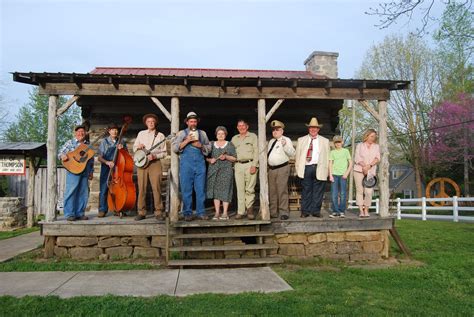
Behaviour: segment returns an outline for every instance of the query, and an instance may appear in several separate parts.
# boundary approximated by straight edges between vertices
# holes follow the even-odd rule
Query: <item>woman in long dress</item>
[[[231,142],[226,141],[227,129],[222,126],[218,126],[215,131],[217,140],[212,142],[211,143],[212,150],[210,156],[207,160],[209,164],[207,178],[207,198],[214,200],[215,214],[212,220],[228,220],[228,208],[233,196],[233,186],[234,180],[233,163],[236,159],[236,152],[235,148]],[[223,208],[222,217],[220,214],[220,207],[222,203]]]

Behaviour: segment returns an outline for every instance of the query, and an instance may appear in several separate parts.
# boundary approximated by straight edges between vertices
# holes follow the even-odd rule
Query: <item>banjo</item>
[[[141,168],[146,168],[149,164],[150,163],[147,156],[156,148],[164,142],[173,138],[175,134],[171,134],[166,137],[166,138],[154,145],[149,149],[140,149],[135,152],[133,158],[134,163],[136,167]],[[160,152],[161,153],[167,152],[165,151],[167,150]]]

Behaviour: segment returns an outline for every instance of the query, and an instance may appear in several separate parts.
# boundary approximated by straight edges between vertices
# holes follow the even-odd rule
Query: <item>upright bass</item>
[[[113,156],[114,167],[110,169],[107,185],[108,185],[108,192],[107,201],[109,210],[122,217],[125,211],[133,209],[136,203],[136,190],[135,185],[133,182],[133,177],[134,163],[132,158],[127,150],[123,148],[119,149],[117,147]],[[118,138],[117,144],[121,144],[123,136],[132,120],[131,116],[126,116]]]

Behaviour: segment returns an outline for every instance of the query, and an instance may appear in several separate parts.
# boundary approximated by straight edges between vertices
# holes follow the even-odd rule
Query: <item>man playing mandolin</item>
[[[91,180],[93,176],[93,167],[94,159],[92,158],[87,161],[86,168],[81,173],[77,174],[72,173],[69,171],[66,172],[66,186],[64,194],[64,215],[68,221],[82,220],[86,220],[89,218],[85,216],[85,210],[88,202],[89,194],[89,189],[88,180]],[[74,129],[75,138],[69,141],[63,146],[58,155],[59,158],[64,162],[70,160],[66,154],[74,150],[82,144],[85,144],[89,143],[85,140],[86,134],[86,130],[84,125],[77,125]]]
[[[156,219],[163,220],[164,216],[162,212],[161,183],[162,169],[160,159],[166,156],[166,144],[164,141],[163,143],[151,151],[147,156],[149,164],[143,167],[137,169],[138,189],[137,215],[134,219],[138,221],[146,218],[146,193],[148,181],[150,181],[153,193],[154,207],[155,211],[154,212]],[[158,118],[155,114],[147,114],[143,117],[143,121],[147,128],[147,130],[141,130],[138,134],[133,147],[134,153],[138,150],[143,150],[150,149],[154,145],[165,139],[164,135],[156,130]]]
[[[105,217],[108,211],[107,195],[108,193],[108,181],[110,169],[114,167],[114,155],[116,149],[126,148],[125,142],[122,140],[121,144],[117,145],[119,128],[116,124],[110,124],[108,127],[109,136],[103,139],[102,140],[99,146],[98,157],[99,162],[101,162],[100,183],[99,206],[99,210],[98,217]]]

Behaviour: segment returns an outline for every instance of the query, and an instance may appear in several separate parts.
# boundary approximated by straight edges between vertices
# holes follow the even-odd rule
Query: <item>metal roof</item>
[[[12,73],[14,81],[35,85],[44,85],[48,83],[71,83],[79,86],[84,83],[93,84],[137,84],[156,85],[215,86],[219,87],[226,86],[259,87],[289,87],[294,88],[298,87],[309,88],[347,88],[368,90],[373,89],[402,90],[408,88],[410,81],[396,80],[337,79],[333,79],[315,75],[310,72],[304,71],[253,70],[212,69],[170,68],[126,68],[122,67],[108,68],[100,67],[95,69],[90,73],[50,73],[16,72]]]
[[[5,143],[0,143],[0,154],[15,155],[33,155],[37,157],[46,158],[47,156],[47,150],[46,143],[34,142],[7,142]]]
[[[218,78],[276,78],[317,79],[327,79],[326,76],[317,75],[309,71],[281,70],[230,69],[191,68],[149,68],[117,67],[97,67],[89,73],[91,74],[108,75],[137,75],[142,76],[146,75],[155,76],[197,77]]]

